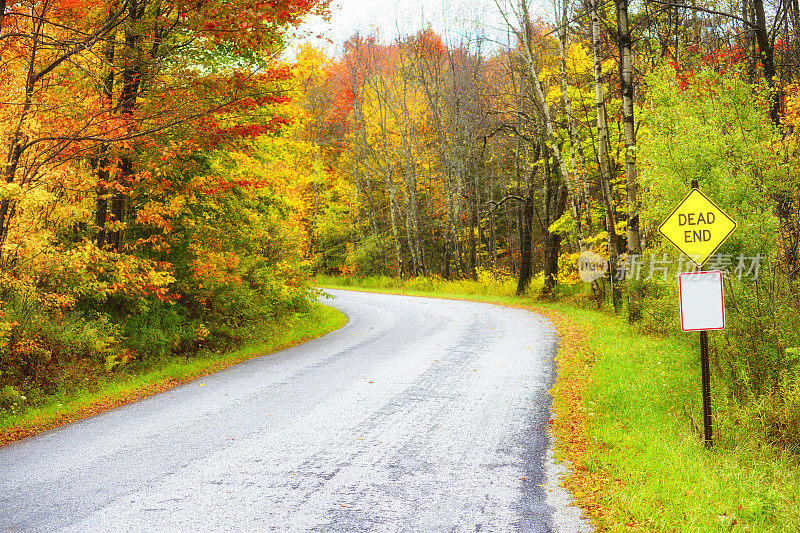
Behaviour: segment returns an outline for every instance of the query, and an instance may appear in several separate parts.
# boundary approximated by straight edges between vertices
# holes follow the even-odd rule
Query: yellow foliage
[[[570,44],[567,55],[567,66],[568,70],[577,75],[584,75],[593,73],[594,64],[593,55],[589,49],[581,43],[574,42]]]
[[[548,87],[547,98],[548,104],[552,106],[557,104],[561,102],[562,96],[562,91],[560,85],[553,85]]]
[[[617,64],[615,59],[612,58],[602,61],[601,65],[602,71],[604,76],[612,73],[616,70]]]
[[[557,282],[568,286],[572,286],[582,282],[579,276],[578,269],[578,263],[580,252],[569,254],[562,254],[559,259]]]
[[[10,337],[12,331],[14,327],[19,325],[19,323],[15,321],[0,321],[0,349],[5,348],[8,344]],[[0,314],[0,318],[3,316]]]
[[[508,271],[501,269],[494,269],[479,267],[476,270],[478,281],[481,285],[488,286],[493,286],[500,285],[514,281],[514,277]]]

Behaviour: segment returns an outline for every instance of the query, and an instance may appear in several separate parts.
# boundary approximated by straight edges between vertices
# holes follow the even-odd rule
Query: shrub
[[[355,248],[352,255],[348,257],[348,263],[352,264],[353,270],[355,275],[361,277],[387,275],[389,272],[384,258],[386,257],[386,249],[375,235],[370,235],[358,244]]]
[[[74,311],[64,314],[45,314],[40,312],[34,302],[20,297],[14,297],[4,303],[3,315],[14,324],[7,331],[4,342],[0,347],[0,386],[12,388],[28,398],[28,403],[35,402],[40,396],[53,393],[63,388],[98,380],[109,358],[116,358],[125,354],[125,350],[121,343],[120,329],[102,315],[92,318],[81,312]],[[6,410],[10,405],[6,401]]]
[[[193,330],[193,323],[187,319],[185,309],[179,305],[169,304],[157,301],[149,301],[150,305],[142,312],[121,318],[121,327],[125,340],[125,346],[135,351],[142,361],[160,358],[175,353],[184,353],[194,345],[195,337]]]
[[[1,388],[0,389],[0,412],[5,411],[15,413],[21,409],[27,398],[21,394],[13,387],[7,385]]]
[[[773,388],[757,402],[756,407],[757,416],[766,438],[771,444],[783,447],[796,454],[800,454],[800,373],[783,370]]]

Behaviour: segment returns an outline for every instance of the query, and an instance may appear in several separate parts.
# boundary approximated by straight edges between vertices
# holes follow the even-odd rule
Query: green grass
[[[597,474],[610,480],[596,497],[604,509],[596,525],[602,530],[620,531],[629,530],[702,532],[739,531],[800,531],[800,464],[798,458],[764,444],[757,428],[737,424],[736,405],[728,400],[723,384],[712,379],[715,438],[715,446],[708,451],[702,442],[702,415],[698,334],[680,333],[662,336],[643,334],[615,315],[571,304],[514,297],[513,292],[501,287],[496,297],[490,288],[473,295],[473,282],[435,282],[428,291],[415,288],[413,281],[406,284],[406,294],[461,298],[515,305],[531,305],[565,314],[570,322],[583,328],[593,355],[591,378],[580,407],[588,418],[584,437],[589,442],[588,451],[582,460],[589,474]],[[322,286],[401,292],[399,284],[385,279],[362,282],[321,277],[317,281]],[[556,406],[570,399],[555,397]]]
[[[76,390],[51,396],[41,405],[29,408],[19,413],[0,415],[0,444],[7,443],[122,404],[131,402],[252,358],[264,355],[323,335],[344,325],[346,317],[335,309],[314,303],[309,314],[295,316],[270,326],[252,342],[234,351],[222,353],[206,351],[191,357],[165,357],[160,359],[158,365],[133,374],[118,373],[93,391]]]
[[[588,339],[596,356],[593,381],[585,399],[590,418],[590,437],[602,444],[594,449],[589,469],[604,469],[611,477],[623,481],[619,488],[609,493],[606,503],[631,522],[637,522],[658,531],[800,531],[800,472],[797,459],[761,444],[756,435],[748,436],[748,429],[731,424],[733,407],[726,399],[724,388],[717,382],[712,383],[715,430],[715,446],[709,451],[704,446],[697,425],[702,425],[700,390],[699,348],[693,333],[662,337],[643,335],[622,321],[598,312],[572,308],[567,310],[569,317],[589,330]]]

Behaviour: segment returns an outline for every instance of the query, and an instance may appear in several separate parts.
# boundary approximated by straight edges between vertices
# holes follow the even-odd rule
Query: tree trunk
[[[547,232],[544,239],[544,284],[542,290],[542,294],[551,294],[557,283],[558,267],[558,259],[561,241],[561,234]]]
[[[30,9],[33,21],[30,58],[28,62],[28,69],[25,87],[25,98],[10,142],[4,180],[9,184],[15,181],[22,156],[25,150],[24,129],[28,119],[28,115],[31,110],[37,70],[36,64],[38,51],[43,42],[41,33],[44,22],[44,13],[36,15],[35,6]],[[16,209],[16,202],[5,198],[0,204],[0,252],[7,237]],[[22,188],[25,184],[24,175],[19,184]],[[47,6],[40,6],[44,10]]]
[[[547,144],[564,178],[570,196],[573,200],[571,203],[572,213],[576,223],[576,228],[579,247],[583,248],[584,239],[583,230],[580,224],[581,216],[576,198],[578,197],[575,187],[571,179],[556,139],[550,108],[542,87],[536,62],[536,55],[533,48],[532,39],[533,30],[528,11],[527,5],[524,0],[521,3],[523,19],[524,29],[521,33],[523,37],[523,45],[527,68],[529,72],[529,77],[534,89],[534,96],[541,110]]]
[[[622,114],[624,131],[626,171],[627,212],[628,216],[628,239],[627,250],[629,254],[639,254],[641,249],[639,226],[639,214],[638,183],[636,173],[636,143],[634,117],[634,97],[631,32],[628,19],[628,0],[615,0],[619,35],[620,67],[620,79],[622,99]]]
[[[412,189],[416,186],[411,183],[412,178],[408,175],[411,171],[406,168],[404,173],[405,179],[405,184],[406,216],[406,239],[411,256],[412,261],[410,274],[413,276],[417,275],[421,270],[421,259],[418,253],[417,242],[414,218],[414,210],[412,206]]]
[[[754,51],[756,39],[751,25],[743,24],[741,31],[741,38],[744,43],[743,47],[747,63],[747,77],[748,83],[753,84],[756,80],[756,60],[754,56]],[[743,20],[748,22],[754,26],[755,23],[749,0],[742,0],[742,16]]]
[[[628,0],[615,0],[619,35],[620,67],[620,76],[622,99],[622,113],[625,141],[627,209],[627,252],[629,259],[641,253],[641,247],[639,221],[638,183],[636,173],[636,143],[634,121],[634,97],[632,55],[632,42],[628,16]],[[642,296],[635,282],[628,290],[628,319],[632,321],[638,320],[641,316]]]
[[[4,29],[5,15],[7,0],[0,0],[0,39],[4,38]],[[0,60],[2,57],[0,54]]]
[[[427,270],[425,251],[423,244],[422,233],[422,225],[420,220],[419,205],[416,188],[416,179],[414,179],[409,191],[411,199],[410,207],[411,215],[413,238],[413,244],[416,248],[416,253],[418,260],[418,265],[415,274],[426,274]]]
[[[129,133],[136,130],[135,115],[140,88],[143,64],[141,44],[142,38],[141,30],[138,26],[145,14],[146,0],[133,0],[129,6],[128,17],[128,23],[125,28],[124,63],[121,92],[118,104],[121,117],[127,121]],[[120,178],[118,182],[120,187],[114,194],[111,200],[110,221],[124,225],[127,205],[127,192],[133,181],[134,173],[133,155],[130,151],[121,155],[118,166]],[[121,252],[124,232],[122,228],[108,232],[107,238],[110,249],[116,252]]]
[[[621,296],[619,288],[616,284],[617,280],[617,267],[619,260],[618,245],[613,208],[613,202],[607,149],[608,145],[607,134],[608,130],[606,110],[603,91],[603,77],[601,59],[601,40],[599,18],[599,0],[592,0],[592,42],[594,65],[595,97],[595,107],[598,133],[597,140],[598,167],[605,217],[605,223],[608,237],[607,244],[612,301],[615,311],[619,309],[621,301]]]
[[[556,284],[556,280],[552,266],[553,263],[552,258],[553,251],[550,238],[551,233],[549,228],[553,220],[551,216],[552,212],[553,198],[553,192],[552,173],[550,163],[550,154],[543,150],[545,152],[543,157],[544,169],[543,196],[544,200],[542,223],[542,228],[544,244],[544,254],[543,261],[544,279],[543,286],[541,290],[542,294],[549,294]]]
[[[769,86],[772,90],[770,96],[770,116],[774,125],[779,125],[780,121],[780,96],[775,83],[776,70],[774,62],[774,48],[771,41],[766,23],[764,5],[763,0],[753,0],[755,24],[755,36],[759,49],[759,55],[762,65],[765,79],[767,80]]]
[[[519,272],[516,295],[519,296],[525,293],[532,277],[532,230],[534,215],[534,203],[533,190],[531,187],[527,192],[520,214],[520,225],[519,229],[520,249],[520,257]]]
[[[109,168],[111,163],[108,156],[109,147],[106,143],[99,147],[99,154],[96,168],[98,183],[96,189],[97,198],[96,203],[95,223],[97,230],[95,237],[95,243],[101,248],[106,245],[107,234],[105,226],[108,219],[108,198],[110,193],[106,185],[110,180],[110,173]],[[102,94],[102,105],[109,113],[113,108],[113,95],[115,76],[114,66],[116,33],[110,37],[103,51],[103,57],[107,67],[107,72],[103,79]]]
[[[444,241],[443,275],[444,279],[449,280],[453,278],[452,264],[453,262],[453,250],[455,249],[454,220],[454,208],[452,194],[448,194],[446,200],[447,209],[446,220],[446,233]]]
[[[474,174],[474,168],[471,177],[472,181],[466,184],[467,192],[467,205],[469,224],[468,244],[469,248],[468,267],[468,274],[471,279],[477,281],[477,246],[475,233],[477,229],[477,212],[475,189],[476,178]]]
[[[497,274],[497,234],[495,216],[488,216],[489,231],[490,247],[492,259],[492,270],[495,275]],[[489,181],[485,183],[488,189],[488,197],[490,205],[495,204],[495,185],[494,187],[495,174],[492,173]],[[497,165],[499,174],[499,162]]]
[[[548,158],[547,152],[538,145],[534,147],[533,161],[533,170],[526,176],[525,187],[525,196],[519,211],[518,218],[520,253],[519,273],[516,294],[521,296],[527,289],[533,274],[533,255],[532,251],[533,239],[533,225],[535,210],[535,192],[536,176],[538,172],[540,158],[544,159]]]
[[[399,227],[398,220],[399,216],[396,198],[396,191],[394,183],[392,168],[387,164],[387,168],[384,177],[384,181],[386,185],[389,201],[389,205],[390,225],[394,244],[395,258],[397,265],[397,274],[403,279],[405,270],[403,262],[403,258],[401,240],[399,233]]]
[[[577,126],[573,113],[568,83],[566,66],[569,47],[567,0],[562,0],[563,9],[559,23],[561,27],[559,38],[559,49],[560,59],[559,64],[562,99],[566,116],[574,183],[574,195],[572,199],[573,204],[572,208],[573,214],[577,213],[579,218],[575,220],[579,242],[579,248],[583,251],[585,247],[581,237],[584,233],[583,228],[583,222],[580,217],[586,213],[588,235],[592,235],[591,222],[591,214],[589,206],[586,171],[586,160],[577,130]],[[580,173],[579,175],[576,154],[580,157]]]

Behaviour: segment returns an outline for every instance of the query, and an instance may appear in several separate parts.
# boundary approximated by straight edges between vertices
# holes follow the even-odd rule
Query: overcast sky
[[[311,42],[326,49],[330,56],[340,54],[342,43],[357,31],[368,35],[376,30],[385,42],[392,41],[399,35],[409,35],[429,25],[448,42],[460,42],[462,35],[475,35],[479,32],[491,40],[505,40],[505,24],[493,0],[333,0],[331,6],[332,16],[329,24],[317,17],[310,17],[301,30],[325,36],[323,40],[311,38]],[[532,8],[532,13],[545,16],[547,12],[538,8]]]

